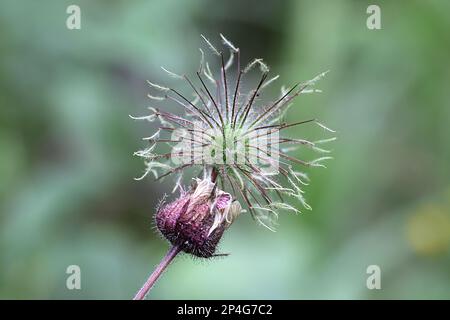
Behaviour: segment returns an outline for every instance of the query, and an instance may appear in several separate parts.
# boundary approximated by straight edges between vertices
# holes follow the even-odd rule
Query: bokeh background
[[[328,169],[307,170],[312,180],[305,193],[314,210],[297,215],[282,214],[276,234],[254,223],[249,215],[242,215],[224,237],[219,250],[232,255],[207,261],[180,256],[152,291],[151,299],[239,299],[363,299],[450,298],[450,62],[450,2],[444,0],[416,1],[210,1],[202,0],[180,1],[0,1],[0,299],[130,299],[169,247],[152,228],[152,216],[158,200],[172,189],[172,180],[154,184],[151,178],[138,182],[133,180],[145,167],[132,153],[145,145],[141,138],[153,131],[151,123],[131,121],[128,114],[143,114],[148,104],[146,79],[168,83],[160,65],[182,73],[194,73],[198,66],[201,32],[218,45],[220,31],[242,49],[244,63],[254,57],[263,57],[274,73],[283,75],[278,85],[310,79],[322,71],[332,70],[318,85],[323,94],[302,95],[290,112],[294,119],[318,118],[337,131],[338,141],[332,145],[334,160],[328,163]],[[82,290],[66,290],[66,267],[73,264],[81,266]],[[377,4],[381,7],[382,30],[368,30],[366,24],[368,4]],[[66,29],[66,7],[72,3],[81,7],[81,30]],[[382,270],[381,290],[367,290],[367,266],[378,265]],[[298,127],[298,135],[313,133]],[[187,89],[184,83],[177,83],[178,88]]]

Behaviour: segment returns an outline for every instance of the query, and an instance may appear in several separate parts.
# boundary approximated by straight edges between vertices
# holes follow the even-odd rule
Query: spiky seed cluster
[[[209,40],[202,36],[213,55],[217,57],[220,67],[217,72],[212,72],[211,67],[205,59],[205,52],[200,48],[201,60],[195,82],[186,75],[180,75],[166,69],[162,68],[170,77],[185,81],[192,90],[193,98],[188,98],[175,89],[148,81],[149,86],[160,94],[148,94],[149,99],[156,101],[168,100],[181,107],[185,115],[179,115],[151,107],[149,115],[131,118],[152,121],[158,120],[160,124],[155,133],[145,139],[150,143],[149,147],[134,154],[146,160],[146,171],[138,180],[142,179],[151,172],[157,180],[172,174],[179,174],[174,191],[181,186],[184,168],[197,167],[211,173],[213,182],[220,183],[222,188],[244,203],[254,219],[267,228],[273,231],[279,209],[299,213],[299,208],[290,205],[283,200],[285,196],[297,198],[305,209],[310,209],[303,196],[302,186],[308,183],[307,175],[294,169],[294,165],[324,167],[322,161],[332,158],[324,156],[308,161],[289,156],[286,152],[301,146],[310,148],[320,153],[330,153],[319,145],[335,140],[335,137],[316,141],[312,141],[285,136],[286,129],[301,125],[314,124],[329,132],[335,133],[314,118],[292,123],[285,122],[287,110],[291,107],[293,99],[301,94],[321,91],[313,87],[327,72],[322,73],[311,80],[296,84],[289,89],[282,87],[280,96],[269,103],[262,103],[259,95],[280,76],[268,77],[269,69],[262,59],[255,59],[242,69],[240,62],[240,50],[221,34],[222,42],[229,52],[227,59]],[[243,92],[243,82],[250,72],[258,67],[261,76],[255,87],[248,92]],[[169,153],[157,153],[156,148],[162,144],[169,144],[174,150]],[[186,145],[191,147],[188,158],[185,151]],[[261,140],[265,141],[266,147],[261,147]],[[175,134],[181,128],[184,134]],[[237,59],[236,69],[231,68]]]

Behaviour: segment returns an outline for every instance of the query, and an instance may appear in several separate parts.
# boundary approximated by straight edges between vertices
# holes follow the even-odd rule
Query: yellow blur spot
[[[406,228],[407,238],[410,245],[415,252],[420,255],[438,255],[447,253],[450,246],[450,208],[436,205],[435,204],[422,207],[415,213],[411,216],[407,222]]]

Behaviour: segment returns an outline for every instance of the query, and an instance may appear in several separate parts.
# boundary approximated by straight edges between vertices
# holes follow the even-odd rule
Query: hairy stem
[[[143,300],[147,294],[153,286],[164,271],[181,250],[178,246],[172,246],[165,256],[153,272],[149,277],[142,287],[135,296],[133,300]]]

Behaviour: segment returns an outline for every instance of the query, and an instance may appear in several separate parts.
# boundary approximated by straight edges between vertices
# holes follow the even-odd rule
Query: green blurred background
[[[324,93],[300,96],[290,114],[299,121],[314,116],[338,131],[338,141],[332,145],[334,160],[328,163],[328,169],[307,170],[313,182],[306,189],[306,197],[314,209],[298,216],[282,214],[276,234],[256,225],[248,215],[242,215],[224,236],[219,249],[232,255],[207,261],[180,256],[150,294],[152,299],[187,298],[311,299],[450,298],[450,48],[450,1],[444,1],[205,1],[0,1],[0,299],[126,299],[131,298],[169,247],[153,228],[152,219],[157,201],[173,187],[170,179],[159,185],[150,178],[139,182],[133,180],[145,167],[132,153],[145,145],[141,138],[154,130],[151,123],[131,121],[128,114],[143,114],[148,103],[146,79],[165,84],[166,78],[159,65],[181,73],[194,73],[198,66],[201,32],[218,45],[220,31],[242,49],[244,63],[254,57],[263,57],[274,74],[282,74],[280,85],[310,79],[324,70],[332,70],[318,85]],[[368,30],[366,24],[368,4],[378,4],[381,8],[382,30]],[[81,30],[66,29],[66,7],[72,3],[81,7]],[[81,290],[66,289],[66,267],[73,264],[81,266]],[[367,266],[378,265],[381,269],[381,290],[366,289]],[[303,128],[294,133],[301,136],[310,132]]]

